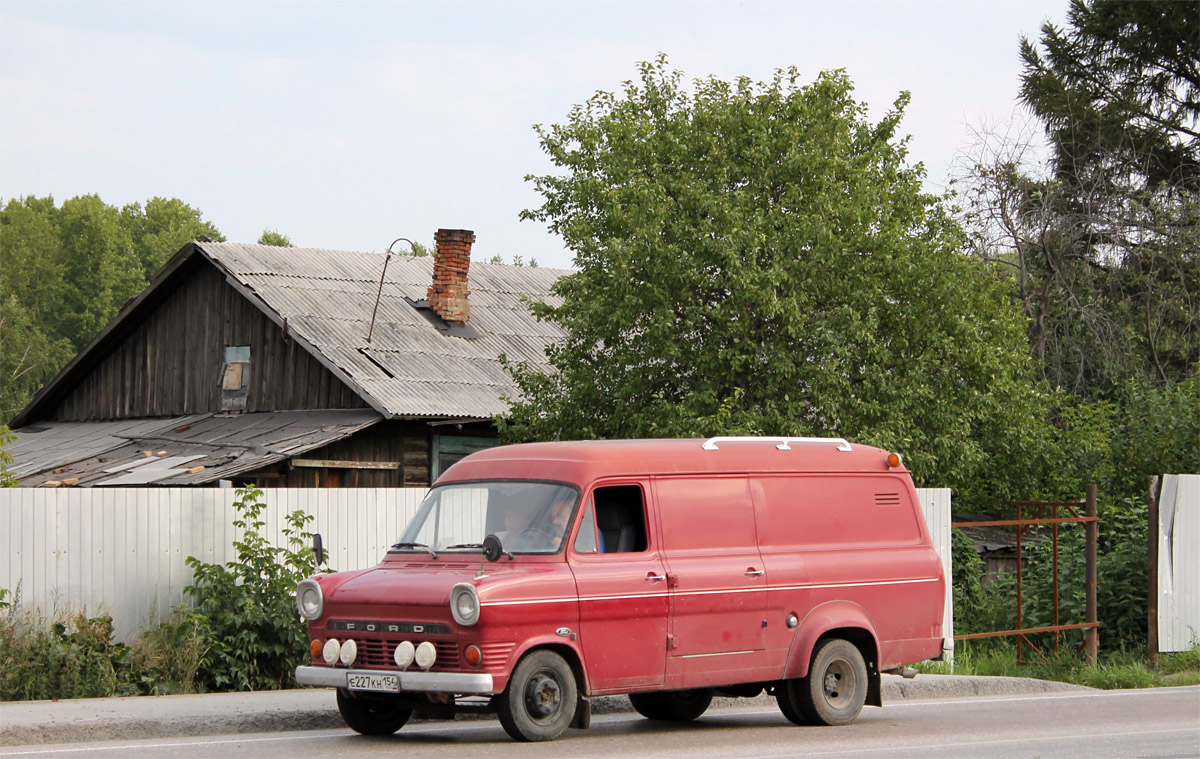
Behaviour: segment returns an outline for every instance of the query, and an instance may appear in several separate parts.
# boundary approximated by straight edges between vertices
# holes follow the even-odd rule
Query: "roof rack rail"
[[[713,437],[706,440],[702,445],[703,450],[719,450],[718,444],[733,442],[763,442],[776,443],[776,449],[785,451],[791,450],[790,443],[836,443],[838,451],[852,452],[851,444],[843,438],[821,437],[767,437],[745,436],[730,436],[726,437]]]

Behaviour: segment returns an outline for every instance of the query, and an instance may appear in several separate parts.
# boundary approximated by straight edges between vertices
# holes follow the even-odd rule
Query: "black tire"
[[[708,709],[714,695],[710,689],[695,689],[682,691],[667,691],[630,694],[629,698],[635,710],[644,717],[655,720],[678,722],[694,721]]]
[[[373,736],[390,735],[399,730],[411,717],[412,709],[403,706],[393,698],[360,695],[354,694],[344,689],[337,689],[337,704],[339,712],[348,726],[360,734]]]
[[[498,717],[506,733],[515,740],[529,742],[554,740],[564,732],[574,718],[578,696],[577,684],[571,668],[561,656],[549,650],[538,650],[529,654],[519,662],[498,702]]]
[[[815,651],[808,676],[799,681],[796,694],[800,712],[809,724],[833,726],[851,724],[864,707],[868,684],[868,677],[865,662],[857,647],[848,641],[834,638],[822,642]]]
[[[806,683],[805,679],[790,679],[779,682],[775,689],[775,695],[778,707],[785,717],[794,724],[801,725],[809,725],[813,722],[807,717],[802,708],[800,692]]]

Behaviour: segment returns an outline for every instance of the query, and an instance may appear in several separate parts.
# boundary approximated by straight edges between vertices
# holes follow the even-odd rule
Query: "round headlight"
[[[394,660],[397,666],[401,669],[406,669],[413,663],[415,656],[415,648],[412,642],[406,640],[399,643],[394,652]]]
[[[325,644],[323,650],[323,658],[327,665],[333,666],[339,659],[341,648],[339,641],[331,637]]]
[[[357,643],[352,639],[347,639],[341,646],[339,658],[344,665],[349,666],[353,664],[357,655]]]
[[[432,667],[436,659],[436,648],[432,642],[424,641],[417,646],[415,652],[415,660],[418,666],[427,671],[431,667]]]
[[[450,600],[452,615],[457,623],[464,626],[470,626],[478,623],[480,608],[477,592],[473,585],[466,583],[461,583],[454,586],[451,592]]]
[[[297,585],[296,601],[298,610],[302,618],[311,621],[319,619],[323,611],[323,596],[320,585],[314,579],[310,578],[302,581]]]

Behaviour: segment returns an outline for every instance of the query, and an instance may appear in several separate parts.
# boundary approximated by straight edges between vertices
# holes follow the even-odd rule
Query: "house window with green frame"
[[[466,456],[477,451],[496,446],[498,442],[495,438],[476,436],[467,436],[434,434],[432,437],[431,484],[445,471],[452,465]]]

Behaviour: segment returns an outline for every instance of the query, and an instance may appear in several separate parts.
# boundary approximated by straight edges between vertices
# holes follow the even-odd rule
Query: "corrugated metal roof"
[[[386,281],[379,299],[371,342],[366,342],[385,258],[382,254],[226,243],[197,243],[197,248],[242,287],[258,298],[260,307],[315,351],[316,357],[388,417],[433,416],[490,418],[508,409],[503,397],[517,396],[517,389],[500,363],[500,357],[547,369],[544,348],[563,336],[555,325],[535,320],[524,299],[560,304],[549,288],[569,270],[472,263],[468,277],[473,338],[455,337],[439,329],[410,302],[424,299],[433,274],[433,259],[393,256],[387,265]]]
[[[370,409],[348,410],[312,410],[256,413],[236,415],[206,415],[113,422],[44,422],[21,429],[9,449],[16,463],[14,471],[22,486],[35,487],[58,481],[77,486],[100,486],[158,484],[173,486],[202,484],[265,466],[346,437],[382,420],[378,413]]]
[[[127,444],[129,439],[163,429],[173,429],[200,419],[206,415],[195,415],[170,418],[141,419],[82,423],[44,422],[21,428],[8,449],[15,461],[9,470],[20,480],[41,471],[52,470],[81,459],[99,457],[111,450]]]

